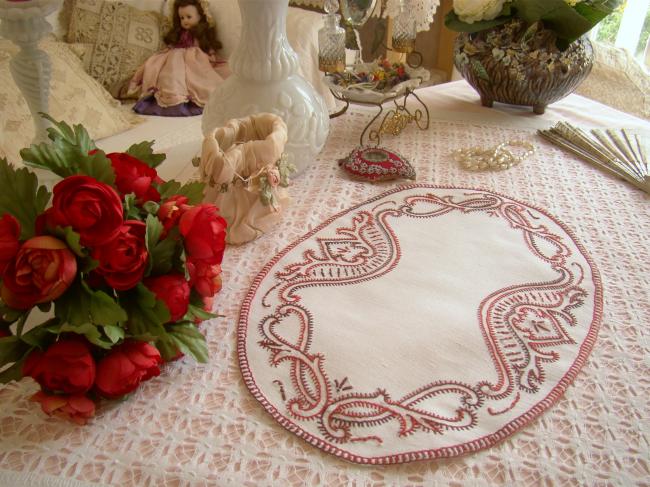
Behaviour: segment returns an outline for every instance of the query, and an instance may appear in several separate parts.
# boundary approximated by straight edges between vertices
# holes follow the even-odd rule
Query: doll
[[[222,47],[217,37],[214,22],[209,13],[206,0],[174,0],[172,8],[173,26],[164,38],[167,47],[161,51],[150,56],[136,72],[129,84],[128,92],[141,96],[133,109],[138,113],[150,115],[171,116],[189,116],[201,114],[212,90],[230,74],[226,61],[219,58],[216,53]]]

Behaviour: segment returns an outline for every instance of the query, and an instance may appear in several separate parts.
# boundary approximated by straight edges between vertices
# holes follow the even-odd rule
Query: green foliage
[[[80,237],[79,233],[75,232],[72,227],[68,226],[64,227],[57,227],[54,232],[55,235],[65,241],[69,248],[78,256],[83,258],[87,255],[80,243]]]
[[[453,10],[446,15],[445,24],[449,29],[460,32],[475,33],[496,27],[513,18],[521,18],[525,23],[531,24],[542,21],[545,27],[555,32],[563,45],[572,42],[588,31],[612,12],[621,3],[617,0],[605,0],[588,3],[579,3],[574,7],[569,6],[564,0],[515,0],[504,5],[504,9],[495,19],[475,22],[471,24],[461,21]]]
[[[195,325],[189,322],[178,322],[167,327],[167,335],[156,343],[161,345],[160,349],[166,356],[166,360],[176,355],[176,351],[179,350],[185,354],[190,355],[196,359],[199,363],[207,363],[208,359],[208,352],[205,338]]]
[[[165,160],[166,156],[163,154],[158,154],[154,153],[152,147],[155,141],[144,141],[133,145],[127,149],[126,153],[148,165],[149,167],[156,168]]]
[[[487,71],[480,61],[476,60],[477,59],[472,59],[471,61],[471,65],[473,70],[479,78],[485,80],[485,81],[489,81],[489,76]]]
[[[179,195],[187,197],[190,205],[194,205],[202,203],[205,184],[200,182],[195,182],[187,183],[184,185],[176,181],[169,181],[160,185],[159,190],[161,197],[161,201],[163,201],[174,195]]]
[[[449,29],[458,32],[474,33],[496,27],[505,23],[511,18],[509,5],[507,5],[508,13],[504,13],[504,12],[493,20],[481,21],[475,22],[471,24],[461,21],[452,9],[445,17],[445,26]]]
[[[140,282],[136,287],[121,294],[120,298],[120,302],[128,314],[128,320],[127,324],[129,333],[138,339],[148,341],[152,341],[157,340],[166,336],[164,324],[170,321],[170,315],[169,311],[164,303],[156,298],[155,294],[150,291]]]
[[[95,326],[117,325],[127,320],[127,313],[114,298],[102,291],[94,291],[83,281],[77,279],[64,294],[55,301],[55,314],[63,323],[67,323],[73,326],[81,326],[89,323]]]
[[[180,255],[180,248],[182,248],[179,237],[179,230],[175,226],[164,239],[160,240],[149,250],[150,268],[152,275],[160,275],[169,273],[172,269],[181,266],[182,268],[182,263],[178,263],[178,258]]]
[[[2,191],[0,191],[0,217],[7,212],[16,218],[21,225],[20,239],[25,240],[34,236],[36,217],[43,212],[50,199],[51,193],[43,186],[38,186],[37,176],[26,168],[16,169],[4,159],[0,158],[0,179],[3,183]]]
[[[114,185],[115,175],[110,161],[102,151],[96,149],[89,135],[83,126],[77,124],[72,128],[64,122],[57,122],[47,115],[40,114],[51,122],[52,126],[47,129],[48,136],[52,142],[33,145],[20,151],[21,156],[27,165],[51,171],[63,178],[78,174],[83,174],[110,185]]]

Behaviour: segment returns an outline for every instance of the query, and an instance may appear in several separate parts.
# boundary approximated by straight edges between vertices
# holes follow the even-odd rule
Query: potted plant
[[[544,113],[545,107],[573,92],[591,71],[593,55],[592,43],[583,35],[616,9],[623,2],[616,0],[454,0],[452,10],[447,15],[445,23],[449,29],[460,32],[455,44],[455,66],[466,80],[478,91],[483,106],[492,106],[494,101],[518,105],[532,106],[535,113]]]

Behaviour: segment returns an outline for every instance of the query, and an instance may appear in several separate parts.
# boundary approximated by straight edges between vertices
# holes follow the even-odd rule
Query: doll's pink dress
[[[128,92],[133,93],[140,93],[142,97],[133,108],[137,113],[168,116],[184,116],[200,114],[214,88],[229,75],[227,63],[201,50],[189,31],[183,31],[178,43],[150,56],[136,72],[130,82]]]

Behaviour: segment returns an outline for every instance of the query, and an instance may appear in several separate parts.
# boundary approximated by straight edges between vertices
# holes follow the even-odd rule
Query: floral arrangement
[[[388,91],[398,84],[410,79],[410,75],[407,72],[404,63],[392,63],[384,58],[372,64],[372,68],[368,70],[360,70],[352,72],[336,73],[332,73],[332,80],[336,85],[348,88],[355,87],[380,91]]]
[[[94,415],[97,400],[121,398],[135,390],[144,381],[160,374],[160,364],[188,354],[200,362],[207,362],[206,340],[197,326],[203,320],[217,316],[210,312],[215,294],[221,289],[220,266],[224,252],[226,223],[213,205],[202,204],[203,184],[194,182],[183,185],[175,181],[161,181],[155,169],[166,157],[152,152],[152,141],[135,144],[124,153],[106,153],[97,149],[83,126],[72,126],[47,118],[54,124],[47,130],[50,141],[20,151],[25,164],[52,172],[63,178],[49,191],[28,168],[17,169],[0,158],[0,290],[0,383],[30,376],[42,387],[33,397],[47,414],[60,414],[82,424]],[[33,326],[26,321],[36,307],[52,316]]]
[[[453,10],[446,15],[445,25],[452,30],[461,32],[474,33],[497,27],[513,19],[519,19],[529,26],[542,22],[544,28],[552,32],[556,35],[558,47],[562,49],[587,32],[622,4],[622,0],[453,0]]]

